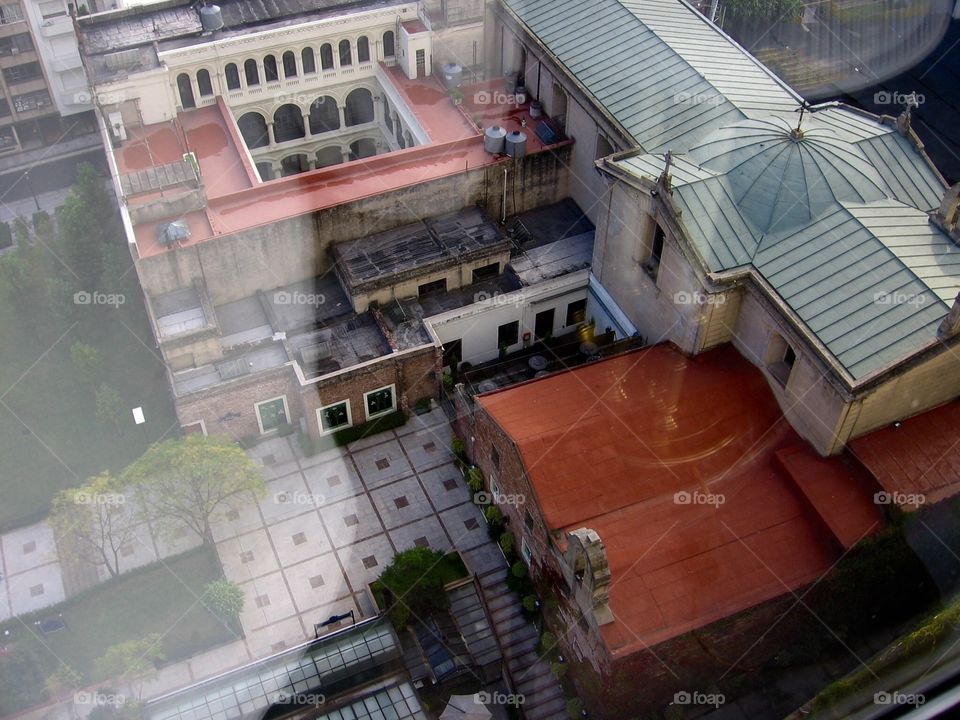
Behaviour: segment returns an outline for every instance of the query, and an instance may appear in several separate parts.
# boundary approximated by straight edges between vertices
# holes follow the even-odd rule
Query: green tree
[[[53,500],[48,520],[58,536],[70,540],[65,545],[73,550],[80,559],[95,565],[104,565],[113,578],[120,574],[121,549],[135,538],[135,530],[140,520],[128,504],[126,492],[121,483],[107,471],[88,479],[84,485],[60,491]]]
[[[449,599],[444,589],[444,578],[441,568],[444,552],[424,547],[416,547],[398,553],[380,576],[378,582],[390,594],[388,614],[397,630],[402,629],[409,623],[411,615],[417,618],[425,618],[434,613],[449,608]]]
[[[101,358],[99,350],[94,346],[78,341],[70,345],[70,357],[79,378],[89,385],[94,386],[101,368]]]
[[[82,679],[79,673],[67,664],[61,662],[54,673],[47,677],[44,684],[47,691],[54,698],[62,698],[82,685]]]
[[[144,506],[160,528],[170,530],[185,525],[196,533],[206,543],[214,543],[210,525],[213,520],[248,497],[250,492],[259,497],[265,494],[266,488],[259,466],[228,438],[193,434],[177,440],[168,440],[151,447],[146,454],[125,471],[125,478],[137,488]]]
[[[241,588],[234,583],[222,578],[207,584],[202,595],[202,600],[205,606],[223,620],[232,620],[238,617],[244,606],[244,594]]]
[[[158,633],[151,633],[143,638],[122,642],[109,647],[101,658],[95,662],[97,676],[103,678],[112,678],[132,683],[137,682],[141,683],[156,676],[156,665],[164,660],[165,656],[162,645],[162,636]]]
[[[115,430],[119,430],[124,411],[124,404],[123,399],[119,392],[111,386],[105,383],[101,383],[97,389],[95,398],[96,402],[96,414],[98,419]]]

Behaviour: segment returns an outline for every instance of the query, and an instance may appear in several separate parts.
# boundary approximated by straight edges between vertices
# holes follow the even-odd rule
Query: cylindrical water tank
[[[201,7],[199,11],[202,30],[206,33],[213,32],[221,29],[224,25],[222,14],[220,7],[214,4]]]
[[[460,87],[463,79],[463,70],[461,65],[452,62],[444,64],[442,68],[444,83],[448,90]]]
[[[505,138],[505,147],[506,153],[509,157],[520,158],[524,157],[526,153],[526,147],[527,137],[525,133],[521,131],[514,131],[507,134]]]
[[[484,147],[487,152],[493,154],[504,154],[505,150],[505,139],[507,136],[507,132],[503,127],[497,126],[493,126],[486,129],[484,135]]]

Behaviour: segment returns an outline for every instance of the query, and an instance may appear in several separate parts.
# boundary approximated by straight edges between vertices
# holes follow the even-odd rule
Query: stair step
[[[523,614],[522,608],[517,602],[500,608],[492,612],[492,619],[495,625],[499,626],[502,623],[507,623],[515,617]]]
[[[527,720],[568,720],[568,715],[566,711],[566,700],[561,693],[558,697],[547,702],[534,704],[527,707],[527,703],[524,703],[524,715]]]
[[[480,584],[482,588],[486,589],[504,585],[507,577],[507,569],[500,567],[480,576]]]
[[[526,671],[518,676],[523,679],[518,680],[518,692],[524,695],[528,700],[533,699],[538,700],[542,696],[544,700],[561,691],[557,681],[547,667],[546,672],[538,672],[531,670]]]
[[[516,594],[511,591],[505,589],[504,592],[496,595],[485,593],[488,608],[492,614],[504,607],[514,604],[519,604]]]

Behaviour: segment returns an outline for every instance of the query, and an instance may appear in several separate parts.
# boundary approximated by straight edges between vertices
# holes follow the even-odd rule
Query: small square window
[[[325,433],[334,431],[351,425],[351,418],[350,414],[349,401],[344,401],[339,403],[321,408],[318,412],[321,428]]]
[[[262,433],[267,433],[277,429],[288,422],[287,416],[286,401],[285,397],[281,397],[256,404],[256,409]]]
[[[516,344],[519,340],[519,321],[514,321],[498,326],[498,348],[505,348]]]
[[[396,407],[395,398],[394,386],[389,386],[365,394],[366,409],[367,417],[372,418],[394,411]]]

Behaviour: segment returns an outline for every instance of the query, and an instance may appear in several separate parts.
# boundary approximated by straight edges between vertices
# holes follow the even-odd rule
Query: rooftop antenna
[[[806,101],[801,101],[801,103],[798,111],[799,115],[797,126],[790,133],[791,138],[798,141],[804,137],[804,133],[802,129],[802,124],[808,105]]]
[[[671,171],[673,157],[672,150],[669,150],[665,153],[664,158],[665,162],[663,171],[658,180],[658,184],[664,189],[669,191],[671,186],[671,182],[670,169]]]

